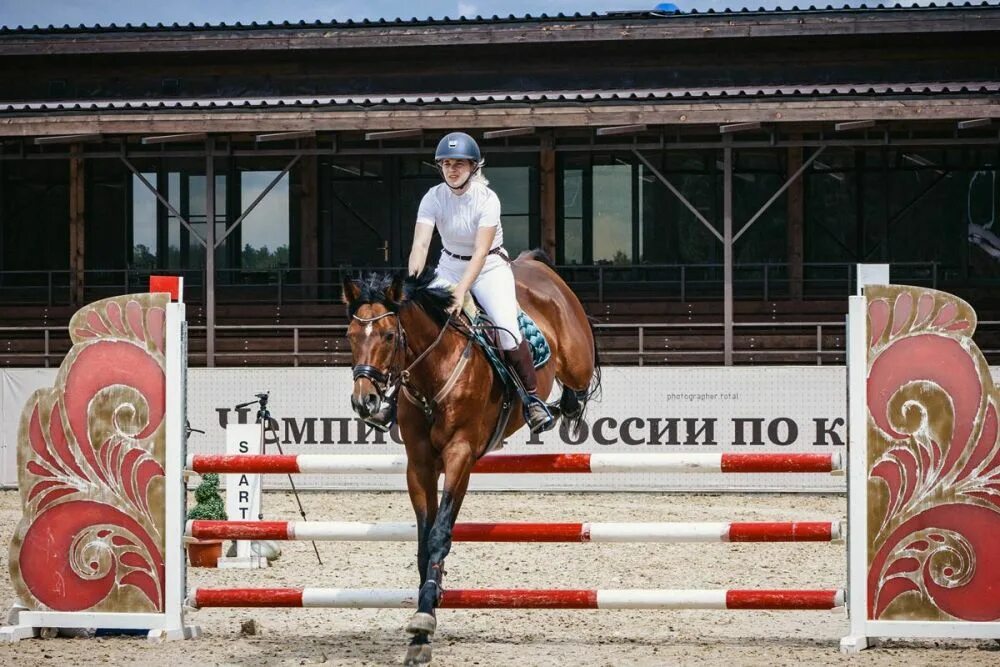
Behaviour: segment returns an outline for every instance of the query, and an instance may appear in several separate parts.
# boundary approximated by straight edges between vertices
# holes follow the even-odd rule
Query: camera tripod
[[[284,455],[280,440],[280,435],[277,430],[272,429],[271,415],[268,409],[269,391],[255,394],[256,400],[254,400],[236,405],[234,409],[239,410],[257,404],[258,408],[255,419],[255,423],[264,425],[261,432],[262,442],[261,452],[266,454],[267,439],[266,435],[269,429],[275,434],[274,442],[280,454]],[[306,514],[292,476],[288,474],[288,480],[297,504],[300,515],[304,521],[307,520]],[[319,564],[322,565],[322,560],[315,541],[311,541]],[[262,510],[258,515],[258,520],[264,519]]]

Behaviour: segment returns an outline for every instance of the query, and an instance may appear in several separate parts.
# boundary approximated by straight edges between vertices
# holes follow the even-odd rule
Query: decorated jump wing
[[[939,291],[908,286],[868,287],[868,425],[869,436],[868,479],[868,618],[881,620],[1000,621],[1000,440],[998,436],[998,394],[985,359],[971,338],[976,328],[976,312],[961,299]]]
[[[165,368],[164,363],[165,309],[170,297],[164,294],[138,294],[107,299],[89,305],[73,315],[69,327],[73,345],[59,369],[54,387],[36,390],[22,412],[18,436],[19,489],[24,513],[10,545],[10,574],[21,603],[35,610],[114,612],[159,612],[164,608],[164,545],[165,511],[163,503],[165,440]]]

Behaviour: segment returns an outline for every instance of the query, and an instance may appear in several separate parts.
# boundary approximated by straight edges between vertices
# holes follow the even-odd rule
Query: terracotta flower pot
[[[187,545],[188,556],[191,567],[208,567],[215,568],[222,553],[222,548],[223,540],[219,539],[198,539]]]

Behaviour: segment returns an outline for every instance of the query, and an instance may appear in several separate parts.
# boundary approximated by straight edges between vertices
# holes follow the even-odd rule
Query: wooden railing
[[[334,366],[350,364],[350,349],[345,337],[346,324],[243,325],[216,326],[216,365],[223,366]],[[695,365],[720,364],[722,359],[722,323],[643,323],[595,324],[600,354],[605,365]],[[797,322],[740,322],[735,325],[735,359],[738,364],[767,365],[820,365],[844,363],[844,323],[832,321],[801,321]],[[65,326],[0,327],[0,363],[6,366],[33,367],[57,366],[69,348],[69,339]],[[985,354],[992,363],[1000,363],[1000,320],[978,322],[977,337]],[[190,326],[189,354],[193,366],[205,364],[204,326]]]
[[[641,298],[676,301],[722,298],[724,284],[722,263],[701,264],[563,265],[556,268],[581,298],[600,301],[625,298]],[[403,267],[362,267],[339,266],[318,268],[220,269],[216,271],[216,303],[318,304],[337,302],[343,278],[371,271],[396,271]],[[114,269],[81,271],[85,302],[145,290],[152,273],[184,276],[186,301],[199,304],[204,298],[204,275],[202,269]],[[70,304],[70,271],[0,271],[0,304],[28,304],[54,306]],[[791,292],[787,263],[749,263],[734,266],[733,293],[739,299],[769,300],[787,298]],[[853,293],[856,263],[808,263],[803,265],[802,295],[807,298],[841,298]],[[942,279],[943,270],[937,262],[905,262],[891,264],[893,281],[936,288]]]

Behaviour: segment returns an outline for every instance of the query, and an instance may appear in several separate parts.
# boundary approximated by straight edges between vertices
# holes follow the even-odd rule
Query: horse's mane
[[[417,276],[406,276],[403,282],[403,306],[410,304],[416,304],[422,309],[439,325],[443,326],[448,320],[447,310],[453,302],[453,294],[451,289],[443,284],[434,284],[436,276],[433,267],[425,267]]]
[[[439,325],[444,325],[448,318],[447,309],[451,304],[453,299],[452,292],[448,287],[434,284],[435,274],[433,267],[425,267],[417,276],[409,276],[406,272],[388,273],[370,273],[353,282],[359,289],[359,295],[347,304],[348,317],[352,316],[363,304],[380,304],[396,314],[411,305],[417,305],[423,310]],[[399,288],[399,295],[393,294],[398,284]]]

